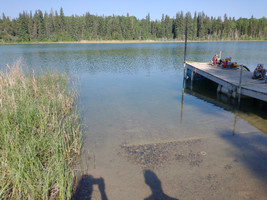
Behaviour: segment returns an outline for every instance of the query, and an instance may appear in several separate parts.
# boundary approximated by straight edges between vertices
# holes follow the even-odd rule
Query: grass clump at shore
[[[12,67],[7,66],[6,71],[0,71],[0,162],[0,199],[70,199],[73,187],[74,175],[72,168],[75,157],[79,154],[81,145],[81,134],[79,122],[79,117],[74,107],[76,93],[68,87],[67,77],[63,75],[53,74],[48,74],[36,77],[33,73],[26,75],[23,74],[22,69],[19,63],[15,63]]]

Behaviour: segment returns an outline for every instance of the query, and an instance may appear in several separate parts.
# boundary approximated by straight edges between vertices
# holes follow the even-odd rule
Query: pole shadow
[[[175,198],[174,198],[167,196],[169,195],[164,194],[164,192],[161,185],[161,182],[154,172],[150,170],[144,170],[144,174],[145,182],[150,188],[152,192],[152,194],[148,197],[143,200],[180,200]]]
[[[94,198],[92,197],[93,193],[93,185],[97,185],[99,190],[99,194],[101,198],[98,199],[104,200],[108,200],[105,190],[105,185],[104,180],[102,177],[98,178],[94,178],[93,176],[89,175],[83,175],[80,180],[79,179],[78,185],[72,197],[72,199],[77,200],[93,200]]]

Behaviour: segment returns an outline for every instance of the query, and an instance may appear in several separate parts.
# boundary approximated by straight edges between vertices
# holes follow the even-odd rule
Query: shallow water
[[[7,63],[11,64],[20,57],[25,66],[38,72],[49,70],[66,73],[79,79],[79,107],[81,111],[82,121],[85,127],[83,151],[80,165],[78,170],[85,175],[80,188],[81,193],[76,198],[88,195],[89,199],[100,198],[104,193],[108,199],[142,199],[155,196],[160,196],[164,199],[264,199],[267,195],[267,168],[266,163],[267,159],[267,113],[263,106],[259,106],[249,100],[242,100],[240,106],[223,96],[216,96],[216,86],[209,82],[201,83],[195,82],[193,86],[188,82],[183,94],[183,44],[59,44],[37,45],[16,45],[0,46],[0,68]],[[188,43],[187,60],[198,61],[208,61],[217,53],[222,50],[222,57],[231,56],[233,60],[248,67],[252,70],[259,63],[267,63],[267,42],[244,42],[240,43]]]

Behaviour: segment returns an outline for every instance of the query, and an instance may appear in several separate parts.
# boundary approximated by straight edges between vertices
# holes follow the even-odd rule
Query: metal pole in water
[[[185,33],[185,42],[184,55],[184,64],[186,61],[186,57],[187,43],[187,29],[188,29],[186,24]]]
[[[183,108],[184,94],[185,84],[185,80],[187,76],[186,60],[186,56],[187,44],[187,26],[186,24],[185,35],[185,42],[184,57],[184,71],[183,84],[182,95],[181,106],[181,110],[180,123],[182,123],[183,119]]]
[[[185,41],[184,56],[184,79],[187,78],[187,71],[186,62],[186,58],[187,44],[187,26],[186,24],[185,35]]]
[[[241,94],[241,90],[242,76],[243,68],[241,65],[240,76],[239,82],[238,93],[238,105],[240,102]]]
[[[183,110],[184,96],[184,82],[183,84],[182,95],[181,103],[181,107],[180,120],[181,125],[183,121]]]

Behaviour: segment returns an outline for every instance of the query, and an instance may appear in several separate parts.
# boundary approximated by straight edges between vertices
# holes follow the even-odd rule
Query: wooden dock
[[[189,69],[191,72],[191,77],[193,81],[193,75],[198,74],[218,84],[218,88],[217,91],[225,94],[230,97],[237,98],[239,94],[245,96],[261,100],[267,102],[267,83],[265,83],[265,80],[258,80],[252,79],[253,73],[244,70],[240,73],[241,70],[237,69],[222,68],[221,66],[213,65],[205,63],[191,62],[186,61],[185,64],[186,73]],[[241,79],[239,78],[242,74]]]

